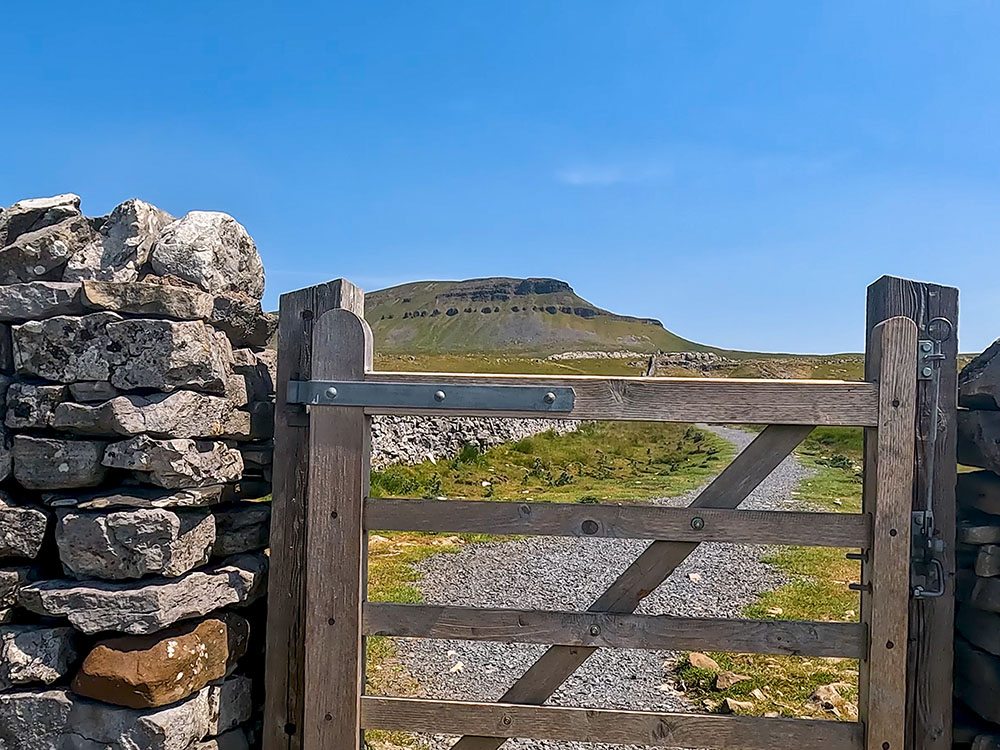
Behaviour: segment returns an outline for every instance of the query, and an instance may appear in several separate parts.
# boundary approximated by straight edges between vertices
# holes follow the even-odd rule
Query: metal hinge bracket
[[[575,390],[570,387],[525,386],[521,385],[432,384],[344,381],[288,381],[287,402],[301,404],[370,407],[391,414],[393,409],[408,410],[462,410],[466,411],[564,413],[571,412],[575,404]]]

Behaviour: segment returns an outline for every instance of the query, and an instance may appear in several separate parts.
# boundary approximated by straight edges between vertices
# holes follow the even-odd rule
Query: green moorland
[[[740,711],[757,715],[769,713],[785,716],[831,717],[831,713],[809,699],[817,687],[834,684],[846,703],[835,715],[845,720],[857,719],[857,660],[711,653],[721,668],[750,678],[723,690],[715,688],[715,674],[684,661],[678,668],[679,681],[685,686],[689,698],[699,701],[708,709],[718,710],[728,697],[745,705]],[[857,621],[859,614],[859,595],[848,588],[848,583],[859,580],[859,563],[846,559],[843,549],[784,547],[766,559],[789,575],[789,583],[774,591],[766,593],[744,613],[749,617],[763,619],[792,619],[839,622]],[[804,507],[831,512],[858,512],[861,506],[862,430],[853,428],[817,428],[798,450],[799,460],[815,474],[802,483],[796,495]]]

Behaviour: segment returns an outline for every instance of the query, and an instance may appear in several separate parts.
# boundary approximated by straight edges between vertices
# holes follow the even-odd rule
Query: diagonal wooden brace
[[[814,427],[810,426],[788,425],[769,425],[700,494],[691,507],[736,509],[750,494],[801,442]],[[589,608],[590,612],[629,613],[635,611],[642,600],[660,586],[679,565],[698,547],[698,543],[657,541],[651,544],[610,586]],[[590,647],[552,646],[499,698],[502,703],[541,705],[598,649]],[[452,746],[452,750],[498,750],[507,740],[503,738],[466,735]]]

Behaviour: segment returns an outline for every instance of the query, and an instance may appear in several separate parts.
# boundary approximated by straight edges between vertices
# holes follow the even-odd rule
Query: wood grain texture
[[[362,714],[364,727],[392,730],[454,734],[483,729],[502,737],[667,747],[773,750],[784,748],[799,750],[861,750],[863,729],[856,723],[834,721],[705,715],[689,713],[659,713],[485,703],[471,703],[400,698],[364,697]]]
[[[808,512],[718,510],[695,508],[670,508],[645,505],[586,505],[547,503],[368,498],[365,509],[365,527],[372,531],[437,531],[453,533],[479,533],[499,535],[536,535],[754,544],[857,548],[867,548],[871,540],[871,519],[869,515]]]
[[[360,407],[336,407],[311,411],[310,458],[306,538],[305,691],[303,729],[304,750],[333,747],[344,750],[361,749],[360,696],[363,691],[363,647],[361,613],[366,575],[367,537],[363,529],[363,502],[369,491],[370,463],[370,419]],[[326,312],[317,320],[313,333],[313,377],[319,379],[360,380],[371,365],[373,349],[371,332],[365,320],[349,310],[336,309]]]
[[[611,420],[806,425],[839,425],[872,426],[877,420],[877,390],[868,382],[686,378],[616,378],[585,376],[558,377],[510,375],[475,375],[377,372],[368,374],[364,380],[371,382],[460,384],[533,385],[546,388],[571,387],[576,391],[576,402],[572,412],[502,412],[506,416]],[[485,412],[437,409],[390,409],[372,407],[365,410],[370,414],[405,414],[482,416]]]
[[[812,430],[812,426],[772,425],[763,430],[700,494],[690,507],[735,509],[794,449]],[[652,543],[609,587],[590,607],[588,611],[624,614],[633,612],[642,600],[660,586],[669,576],[697,547],[698,543],[657,541]],[[521,704],[543,704],[597,649],[590,647],[552,646],[504,694],[500,701]],[[496,750],[504,744],[506,738],[471,735],[461,738],[451,750]]]
[[[364,292],[345,280],[341,279],[283,295],[280,300],[275,420],[275,456],[272,495],[265,690],[265,717],[262,741],[264,750],[301,750],[304,685],[305,522],[309,468],[309,421],[303,406],[285,403],[287,381],[312,378],[312,335],[314,321],[328,310],[342,308],[364,316]]]
[[[870,634],[870,650],[863,677],[867,682],[865,716],[867,750],[904,750],[907,728],[907,665],[908,611],[910,596],[910,528],[915,464],[916,372],[917,329],[913,321],[902,316],[882,321],[873,331],[870,356],[877,375],[880,411],[879,424],[873,439],[876,453],[874,466],[866,465],[866,472],[874,472],[874,485],[865,500],[874,505],[874,529],[873,545],[869,553],[868,576],[872,591],[865,610]]]
[[[605,613],[498,609],[404,604],[366,603],[364,610],[364,630],[367,635],[521,643],[552,645],[664,650],[712,651],[848,658],[860,659],[864,656],[867,641],[864,628],[858,623],[838,623],[674,617],[663,615],[620,615]]]
[[[919,381],[917,387],[916,504],[922,505],[924,492],[931,479],[930,466],[934,465],[932,488],[936,537],[944,542],[945,550],[937,556],[945,567],[946,593],[942,598],[911,600],[908,705],[911,718],[908,745],[916,750],[952,750],[952,701],[948,691],[940,688],[953,682],[953,660],[955,572],[956,474],[958,338],[953,335],[942,343],[941,383],[938,415],[933,414],[933,400],[930,381]],[[935,317],[946,317],[958,331],[958,288],[886,276],[873,283],[868,289],[867,312],[869,336],[875,325],[893,316],[906,316],[917,324],[920,338],[928,338],[928,326]],[[930,438],[937,422],[937,438],[933,446]]]

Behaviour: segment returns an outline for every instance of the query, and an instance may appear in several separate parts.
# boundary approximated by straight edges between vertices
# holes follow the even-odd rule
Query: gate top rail
[[[287,402],[324,406],[363,406],[367,414],[411,414],[433,416],[479,416],[493,414],[531,418],[849,426],[871,427],[878,424],[878,384],[866,381],[733,379],[727,378],[680,378],[496,375],[386,372],[368,372],[356,381],[289,381]]]

